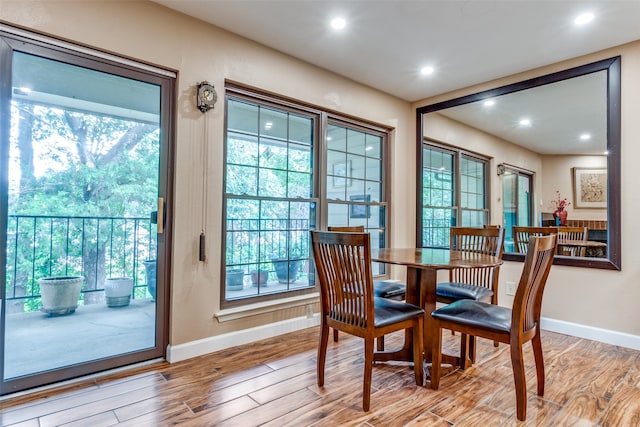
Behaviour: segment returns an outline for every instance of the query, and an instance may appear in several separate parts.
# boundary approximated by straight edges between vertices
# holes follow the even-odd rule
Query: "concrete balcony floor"
[[[105,304],[80,305],[73,314],[51,317],[41,312],[7,314],[6,319],[5,358],[4,378],[9,379],[21,376],[137,351],[153,347],[155,343],[155,302],[150,299],[137,299],[131,301],[129,306],[108,308]]]

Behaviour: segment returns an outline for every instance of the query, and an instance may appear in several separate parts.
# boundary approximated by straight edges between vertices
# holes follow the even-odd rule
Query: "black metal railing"
[[[51,276],[81,276],[85,278],[81,297],[85,304],[92,302],[92,295],[102,291],[105,278],[113,277],[128,277],[134,279],[134,298],[148,297],[144,261],[156,258],[156,239],[155,226],[149,218],[45,216],[29,215],[9,215],[7,225],[6,296],[7,302],[14,301],[20,305],[19,311],[38,310],[40,295],[38,279]]]

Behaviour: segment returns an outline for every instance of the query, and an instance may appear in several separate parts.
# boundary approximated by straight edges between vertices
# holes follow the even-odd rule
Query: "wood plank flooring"
[[[325,387],[317,388],[315,367],[318,328],[311,328],[272,339],[230,349],[173,364],[161,363],[10,399],[0,402],[0,425],[26,427],[71,426],[271,426],[506,426],[519,425],[544,426],[640,426],[640,352],[601,343],[542,331],[547,378],[544,398],[537,398],[532,350],[528,344],[525,348],[526,366],[529,397],[526,423],[517,422],[515,415],[515,401],[508,346],[502,345],[496,349],[490,341],[479,340],[478,361],[473,367],[464,371],[445,368],[439,391],[416,386],[410,365],[400,363],[379,363],[374,367],[371,412],[362,412],[362,340],[341,333],[339,344],[330,342],[327,358]],[[445,331],[444,344],[448,352],[455,352],[459,338]],[[387,348],[401,345],[402,334],[394,334],[386,338]]]

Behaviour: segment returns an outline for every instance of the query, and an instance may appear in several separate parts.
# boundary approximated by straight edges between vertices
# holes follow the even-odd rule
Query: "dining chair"
[[[556,250],[557,235],[553,234],[546,236],[530,237],[523,270],[515,296],[512,309],[475,300],[461,300],[435,310],[432,315],[436,333],[432,342],[432,357],[431,386],[434,390],[439,388],[442,354],[442,330],[447,329],[504,343],[509,344],[515,385],[517,418],[523,422],[526,418],[526,383],[523,350],[523,344],[531,340],[534,356],[537,379],[537,394],[543,397],[545,379],[544,364],[540,333],[540,315],[544,289]]]
[[[399,282],[388,280],[374,280],[374,294],[376,297],[387,298],[397,300],[404,300],[406,297],[406,284]],[[361,233],[365,231],[364,226],[329,226],[327,231],[342,232],[359,232]],[[384,337],[380,337],[377,341],[377,348],[380,352],[384,350]],[[338,342],[338,330],[334,329],[333,332],[333,338],[334,342]]]
[[[494,267],[472,268],[459,268],[450,270],[448,282],[436,283],[436,298],[437,302],[448,304],[464,299],[488,302],[498,305],[498,291],[499,265]],[[451,227],[450,232],[450,249],[494,256],[502,260],[504,248],[504,227],[488,226],[483,228],[469,227]],[[463,370],[475,361],[476,355],[475,338],[464,335],[461,338],[460,356],[461,360],[460,366]],[[498,346],[497,340],[493,345]]]
[[[558,228],[558,238],[560,241],[565,240],[571,240],[586,241],[588,236],[588,231],[587,227],[573,227],[563,226]],[[585,257],[586,253],[586,246],[578,247],[574,246],[568,247],[558,245],[558,255],[577,256]]]
[[[324,386],[324,373],[330,327],[364,339],[363,410],[368,411],[370,407],[370,400],[375,339],[395,331],[410,330],[413,335],[413,350],[414,372],[416,384],[423,386],[423,332],[424,310],[412,304],[374,296],[371,258],[370,233],[351,233],[311,231],[313,253],[320,286],[321,320],[317,362],[317,382],[319,387]]]
[[[529,239],[533,236],[541,236],[553,234],[558,234],[558,227],[539,227],[519,226],[515,226],[511,228],[514,241],[514,249],[516,253],[526,253],[528,246]]]

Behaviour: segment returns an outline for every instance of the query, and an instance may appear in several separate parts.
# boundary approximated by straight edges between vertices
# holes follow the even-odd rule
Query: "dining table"
[[[432,339],[437,332],[431,314],[436,308],[436,296],[437,274],[438,270],[448,270],[462,268],[494,267],[502,264],[502,260],[494,256],[468,251],[461,251],[442,248],[371,248],[371,260],[380,263],[401,265],[406,267],[406,302],[423,307],[425,312],[423,341],[424,345],[424,362],[431,363]],[[405,339],[402,348],[389,351],[379,351],[375,353],[374,360],[379,361],[399,360],[404,361],[413,361],[413,338],[411,332],[405,332]],[[468,357],[468,355],[443,355],[443,362],[459,366],[468,366],[468,360],[461,360],[461,356]]]
[[[602,242],[596,241],[585,240],[577,239],[559,239],[557,243],[558,247],[571,248],[606,248],[607,244]]]

